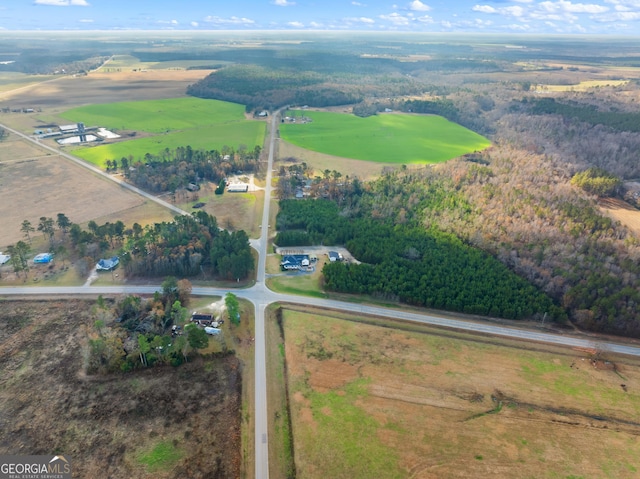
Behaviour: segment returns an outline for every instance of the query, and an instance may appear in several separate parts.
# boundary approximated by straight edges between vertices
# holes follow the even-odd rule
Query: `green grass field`
[[[134,159],[143,157],[147,153],[155,154],[167,148],[171,149],[188,145],[195,149],[220,149],[225,145],[236,149],[241,143],[250,148],[263,143],[266,122],[246,120],[244,116],[244,107],[238,104],[213,100],[190,98],[172,99],[85,106],[67,111],[61,116],[71,122],[83,122],[88,126],[102,126],[114,131],[131,130],[154,134],[152,136],[104,145],[79,147],[73,150],[73,154],[99,166],[103,166],[106,160],[132,156]]]
[[[424,163],[439,163],[490,146],[489,140],[459,125],[437,116],[386,114],[362,118],[347,114],[309,111],[303,113],[313,121],[306,124],[298,123],[283,123],[280,127],[281,135],[284,140],[300,147],[323,153],[341,157],[378,162],[405,164]],[[296,116],[300,117],[300,112],[296,112]]]
[[[184,98],[90,105],[77,108],[66,111],[60,116],[73,122],[83,122],[88,126],[100,126],[110,129],[138,130],[153,133],[162,133],[214,125],[245,121],[243,105],[227,102],[194,98]]]

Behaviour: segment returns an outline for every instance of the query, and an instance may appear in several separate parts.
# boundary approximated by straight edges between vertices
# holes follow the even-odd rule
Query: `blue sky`
[[[0,30],[187,30],[191,31],[222,30],[335,30],[444,32],[555,33],[640,35],[640,0],[409,0],[396,2],[379,0],[131,0],[2,0],[0,4]]]

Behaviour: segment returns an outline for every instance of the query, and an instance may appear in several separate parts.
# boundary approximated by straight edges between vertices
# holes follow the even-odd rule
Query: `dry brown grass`
[[[612,198],[604,198],[599,201],[599,204],[604,213],[626,226],[637,235],[640,236],[640,210],[633,207],[624,201]]]
[[[241,477],[240,400],[242,366],[235,356],[194,360],[177,368],[167,366],[101,376],[88,376],[83,373],[82,345],[88,340],[84,329],[94,328],[90,301],[69,300],[65,301],[4,301],[0,310],[0,405],[2,424],[0,431],[0,453],[62,453],[72,460],[74,477],[91,478],[122,477],[135,478]],[[146,466],[142,455],[163,444],[180,453],[169,466],[158,469]]]
[[[615,372],[612,363],[592,363],[584,352],[482,337],[412,327],[411,331],[396,323],[397,329],[347,321],[352,316],[299,309],[284,312],[286,348],[298,478],[341,477],[482,478],[486,477],[515,478],[599,477],[620,479],[638,477],[640,448],[637,438],[640,433],[640,364],[622,359]],[[388,455],[383,464],[375,463],[375,455]]]
[[[84,223],[92,219],[104,217],[117,217],[120,212],[127,212],[144,203],[140,197],[97,175],[58,156],[50,155],[1,163],[0,170],[2,186],[0,190],[0,216],[2,223],[0,230],[0,245],[5,246],[24,238],[20,228],[23,220],[28,219],[36,228],[40,217],[51,217],[55,219],[58,213],[64,213],[73,223]]]
[[[279,140],[278,153],[280,159],[292,157],[305,162],[315,170],[314,175],[321,176],[326,169],[339,171],[344,176],[357,177],[363,180],[371,179],[379,176],[385,167],[399,168],[398,164],[371,162],[337,157],[304,149],[281,140]],[[281,164],[287,166],[287,162],[280,162],[276,168]]]

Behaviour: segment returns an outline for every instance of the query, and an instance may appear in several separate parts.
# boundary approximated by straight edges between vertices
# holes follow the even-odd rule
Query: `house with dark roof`
[[[96,266],[96,270],[99,271],[110,271],[114,269],[119,263],[119,258],[116,256],[113,257],[108,259],[103,259],[99,260]]]
[[[341,254],[337,252],[333,251],[329,251],[328,254],[328,255],[330,262],[341,261],[342,261],[343,258]]]
[[[309,255],[299,254],[297,255],[284,255],[282,260],[280,264],[282,270],[299,270],[310,266],[310,262]]]

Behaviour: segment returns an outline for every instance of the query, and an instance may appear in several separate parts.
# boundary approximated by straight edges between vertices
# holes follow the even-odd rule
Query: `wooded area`
[[[197,185],[204,180],[217,183],[236,171],[251,172],[258,171],[261,148],[256,145],[251,151],[242,145],[236,150],[229,148],[221,150],[194,150],[188,145],[174,150],[165,150],[161,155],[153,155],[148,153],[142,158],[121,158],[119,166],[125,177],[138,187],[156,193],[169,191],[174,192],[180,188],[185,188],[191,183]],[[118,170],[118,161],[107,161],[107,169]]]

